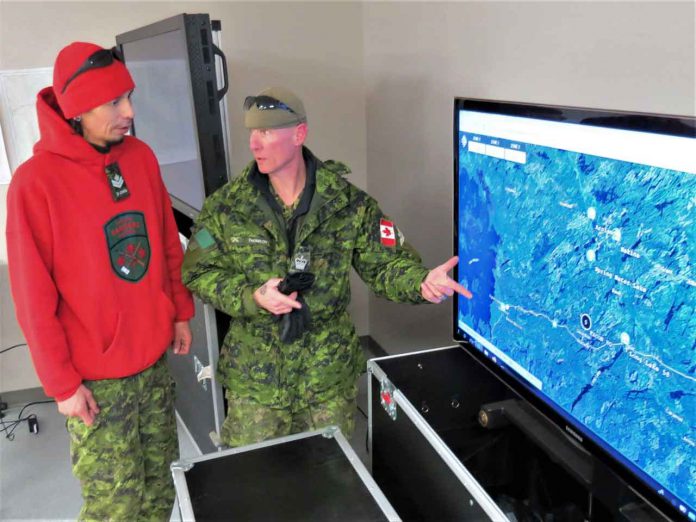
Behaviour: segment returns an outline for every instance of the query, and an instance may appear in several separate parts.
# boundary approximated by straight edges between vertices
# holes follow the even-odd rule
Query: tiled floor
[[[81,502],[79,482],[73,477],[70,469],[69,442],[65,426],[65,418],[57,412],[55,403],[30,406],[23,415],[36,413],[39,423],[39,434],[29,433],[26,422],[16,428],[14,441],[7,440],[4,433],[0,434],[0,521],[53,520],[75,520],[79,512]],[[366,441],[367,422],[362,412],[367,413],[367,403],[365,389],[366,376],[360,378],[359,408],[356,414],[356,430],[351,443],[363,462],[367,460]],[[199,452],[179,425],[180,456],[184,458],[197,456]],[[17,418],[21,404],[4,412],[6,421]],[[178,509],[173,509],[172,520],[179,520]]]

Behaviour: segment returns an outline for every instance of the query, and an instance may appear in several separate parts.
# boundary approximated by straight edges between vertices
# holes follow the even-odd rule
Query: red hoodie
[[[173,322],[189,320],[194,314],[191,295],[181,282],[180,270],[183,255],[168,195],[160,176],[157,160],[149,146],[129,135],[103,155],[71,129],[58,108],[51,87],[41,90],[36,100],[41,139],[34,147],[34,155],[16,170],[8,191],[7,239],[10,281],[18,320],[26,338],[37,373],[47,394],[61,400],[69,398],[84,380],[118,378],[133,375],[151,366],[163,355],[173,339]],[[105,167],[117,163],[130,195],[115,202]]]

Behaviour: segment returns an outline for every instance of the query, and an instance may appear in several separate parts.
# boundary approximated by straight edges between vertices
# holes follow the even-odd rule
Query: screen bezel
[[[696,118],[692,117],[610,110],[536,104],[457,97],[454,101],[453,126],[453,192],[454,196],[453,213],[453,255],[458,255],[459,213],[459,114],[462,110],[608,128],[661,134],[681,137],[696,138]],[[659,495],[652,485],[631,468],[628,460],[622,461],[602,446],[591,432],[575,419],[562,413],[545,399],[527,382],[496,364],[473,344],[470,337],[458,327],[459,296],[452,300],[452,327],[453,339],[489,371],[525,399],[564,433],[571,432],[570,438],[607,466],[624,480],[631,489],[667,517],[687,518],[666,497]],[[455,266],[454,277],[459,281],[459,269]]]
[[[116,42],[123,53],[123,45],[174,31],[181,31],[185,36],[190,85],[194,110],[194,122],[203,179],[204,198],[210,195],[227,182],[227,163],[221,118],[223,114],[219,107],[216,64],[211,22],[208,14],[181,14],[116,36]],[[200,210],[170,193],[173,207],[191,218],[195,218]],[[137,113],[133,127],[133,133],[137,138]],[[128,56],[124,56],[127,65]]]

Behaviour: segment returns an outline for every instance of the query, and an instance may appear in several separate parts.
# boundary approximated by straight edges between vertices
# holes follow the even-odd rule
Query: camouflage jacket
[[[351,265],[375,294],[397,302],[421,303],[420,286],[428,271],[421,263],[418,254],[405,242],[401,233],[381,211],[374,199],[344,179],[350,169],[335,161],[316,162],[315,192],[308,212],[298,224],[294,252],[289,256],[285,227],[261,193],[249,180],[253,162],[237,177],[208,198],[196,222],[183,264],[183,282],[198,296],[232,318],[220,355],[218,374],[229,393],[236,397],[249,397],[268,406],[301,408],[315,401],[327,400],[339,393],[350,394],[364,363],[356,334],[347,310],[350,299],[349,276]],[[312,316],[312,327],[292,344],[283,344],[279,338],[279,324],[276,317],[256,305],[252,294],[270,278],[283,277],[298,265],[316,275],[314,286],[302,294]]]

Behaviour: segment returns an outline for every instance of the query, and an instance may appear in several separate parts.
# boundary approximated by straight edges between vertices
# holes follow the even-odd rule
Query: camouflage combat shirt
[[[308,211],[297,223],[294,247],[290,253],[284,218],[273,211],[259,189],[250,180],[256,169],[254,162],[250,163],[239,176],[208,197],[197,219],[183,264],[183,282],[200,298],[233,318],[221,349],[217,375],[231,396],[252,399],[267,406],[297,410],[342,394],[350,396],[365,362],[347,309],[350,299],[349,273],[351,265],[374,293],[396,302],[421,303],[420,284],[428,273],[415,250],[406,243],[401,232],[381,211],[376,201],[343,177],[351,171],[344,164],[333,161],[320,162],[305,148],[305,162],[309,158],[315,162],[314,192]],[[270,278],[283,278],[290,270],[304,269],[317,275],[313,287],[302,294],[312,316],[312,327],[291,345],[279,340],[279,324],[276,317],[256,305],[252,294]]]

